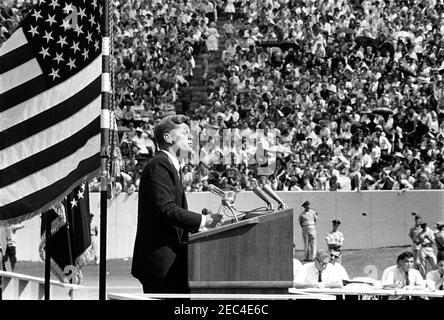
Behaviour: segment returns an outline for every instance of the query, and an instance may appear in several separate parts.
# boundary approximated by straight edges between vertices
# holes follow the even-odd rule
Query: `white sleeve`
[[[203,215],[200,216],[202,217],[199,229],[199,231],[204,231],[205,229],[206,219],[207,218]]]
[[[307,271],[306,266],[305,268],[303,264],[297,271],[294,281],[296,283],[302,285],[302,284],[306,284],[306,275]]]
[[[385,269],[382,275],[381,282],[382,286],[389,285],[393,285],[394,283],[393,272],[389,272],[391,271],[387,269]]]

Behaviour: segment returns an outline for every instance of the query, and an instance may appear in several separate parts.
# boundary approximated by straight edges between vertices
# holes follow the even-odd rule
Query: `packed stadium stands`
[[[207,184],[211,183],[227,190],[251,190],[257,185],[270,184],[274,190],[380,190],[443,189],[444,103],[444,4],[443,0],[423,1],[268,0],[214,1],[131,0],[127,1],[113,1],[114,78],[116,115],[118,119],[120,144],[120,175],[115,193],[137,191],[139,177],[144,163],[154,152],[153,128],[157,121],[167,115],[182,112],[190,116],[192,129],[199,138],[199,159],[184,166],[184,184],[187,191],[207,190]],[[0,3],[0,45],[9,37],[33,2],[13,0]],[[237,148],[209,143],[227,135],[228,128],[239,141]],[[257,157],[259,147],[265,149],[269,156],[268,163],[261,163]],[[257,170],[265,165],[274,169],[264,175]],[[98,183],[93,182],[92,187],[98,188]]]

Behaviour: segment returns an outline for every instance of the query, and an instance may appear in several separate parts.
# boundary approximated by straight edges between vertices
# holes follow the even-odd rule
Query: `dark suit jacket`
[[[143,281],[148,278],[164,278],[174,263],[176,268],[179,262],[181,273],[187,282],[187,250],[188,232],[198,231],[202,219],[200,214],[187,210],[187,201],[176,170],[168,155],[163,152],[159,152],[153,158],[149,160],[142,173],[140,183],[138,205],[138,221],[131,272],[133,276]]]

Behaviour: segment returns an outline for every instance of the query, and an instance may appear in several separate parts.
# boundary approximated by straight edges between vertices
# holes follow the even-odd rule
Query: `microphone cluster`
[[[264,185],[261,190],[259,187],[254,187],[253,192],[265,202],[266,202],[269,209],[273,209],[273,207],[268,197],[269,197],[278,203],[278,208],[279,210],[286,209],[288,205],[284,202],[282,200],[274,191],[269,185]]]
[[[273,209],[273,206],[270,200],[270,198],[278,203],[278,210],[287,209],[287,204],[284,202],[282,200],[269,185],[264,185],[262,188],[256,187],[253,190],[254,193],[266,203],[269,209]],[[236,193],[232,191],[225,192],[219,188],[211,184],[209,186],[209,191],[222,199],[222,204],[229,206],[233,204],[236,198]]]

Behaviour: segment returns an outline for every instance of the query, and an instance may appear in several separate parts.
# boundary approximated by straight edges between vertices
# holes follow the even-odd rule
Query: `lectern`
[[[189,278],[192,293],[288,293],[288,288],[292,287],[293,279],[293,209],[287,209],[282,211],[250,217],[247,216],[241,221],[191,235],[189,243]]]

